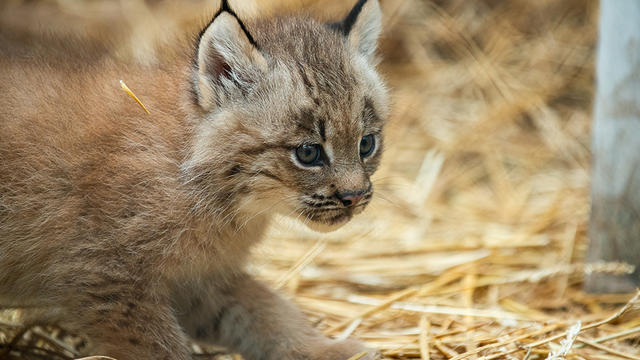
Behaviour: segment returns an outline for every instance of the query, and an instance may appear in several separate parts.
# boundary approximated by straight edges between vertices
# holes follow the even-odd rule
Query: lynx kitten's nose
[[[364,192],[362,191],[359,191],[355,192],[348,192],[336,193],[336,195],[343,205],[347,207],[353,207],[357,205],[361,200],[364,196]]]

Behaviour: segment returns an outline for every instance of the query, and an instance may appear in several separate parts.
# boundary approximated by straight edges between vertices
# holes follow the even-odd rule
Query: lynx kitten
[[[335,341],[326,338],[307,323],[297,308],[242,272],[249,248],[260,240],[273,213],[297,216],[312,228],[326,232],[341,226],[363,210],[373,196],[370,176],[378,165],[383,146],[382,132],[387,112],[387,93],[374,68],[374,53],[381,24],[381,12],[377,0],[360,0],[341,23],[325,24],[303,16],[255,20],[244,24],[225,3],[201,34],[194,48],[182,60],[151,68],[105,60],[85,61],[75,58],[47,57],[32,50],[13,53],[0,47],[0,305],[36,307],[38,321],[54,321],[87,337],[91,353],[125,359],[189,359],[188,340],[225,346],[251,360],[342,360],[367,350],[366,360],[378,356],[355,340]],[[118,79],[125,79],[150,111],[148,116],[119,89]]]

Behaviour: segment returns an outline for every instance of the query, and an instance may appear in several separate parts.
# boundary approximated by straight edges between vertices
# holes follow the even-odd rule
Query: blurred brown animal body
[[[303,17],[257,21],[246,30],[230,11],[221,11],[202,34],[195,61],[191,55],[154,68],[119,64],[108,59],[54,61],[42,53],[24,54],[0,53],[0,304],[42,308],[33,319],[59,322],[90,339],[93,353],[124,359],[188,359],[187,338],[230,347],[248,359],[345,359],[363,350],[358,341],[329,341],[306,323],[298,310],[244,273],[243,268],[250,247],[262,237],[272,212],[298,215],[317,228],[336,228],[361,211],[371,197],[370,175],[376,170],[381,152],[383,120],[386,116],[386,93],[373,68],[373,52],[381,21],[377,1],[361,1],[343,23],[330,27]],[[304,144],[304,151],[320,151],[325,163],[303,163],[296,156]],[[122,78],[152,112],[148,116],[118,85]],[[363,152],[365,139],[376,139],[371,151]]]

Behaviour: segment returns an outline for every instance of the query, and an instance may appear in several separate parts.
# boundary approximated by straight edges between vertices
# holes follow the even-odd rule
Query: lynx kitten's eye
[[[360,143],[360,155],[363,159],[364,158],[372,154],[375,149],[375,139],[374,135],[370,134],[365,136],[361,138]]]
[[[306,144],[298,147],[295,152],[298,159],[303,165],[311,166],[314,165],[319,165],[319,160],[321,152],[321,148],[319,144],[306,145]]]

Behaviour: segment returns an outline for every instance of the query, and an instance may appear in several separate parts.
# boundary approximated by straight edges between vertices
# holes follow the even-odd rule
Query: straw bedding
[[[333,337],[355,336],[380,349],[388,359],[640,359],[640,303],[634,294],[588,295],[581,290],[584,275],[590,271],[629,272],[627,264],[584,264],[589,209],[591,108],[594,85],[594,52],[597,35],[597,2],[589,0],[435,1],[382,0],[386,26],[381,45],[381,70],[394,94],[394,112],[388,128],[384,165],[375,178],[377,198],[366,212],[340,231],[326,235],[312,233],[286,218],[274,225],[267,241],[256,251],[251,271],[294,299],[318,327]],[[177,7],[166,1],[151,5],[131,1],[144,10],[135,20],[118,17],[117,3],[87,2],[128,25],[109,52],[147,62],[162,54],[162,33],[152,26],[136,27],[135,23],[170,23],[165,33],[193,29],[193,19],[201,19],[202,8],[215,8],[215,2]],[[19,308],[0,311],[0,357],[35,359],[67,359],[75,356],[83,341],[50,324],[26,329],[19,325]],[[328,16],[345,12],[349,4],[338,2],[271,1],[264,5],[271,12],[305,9]],[[72,31],[74,24],[94,24],[84,36],[98,38],[104,18],[95,19],[74,5],[74,12],[59,32]],[[220,349],[193,348],[201,359],[236,359]],[[52,3],[15,1],[16,8]],[[68,2],[59,1],[57,7],[71,6]],[[143,41],[146,47],[126,45]]]

